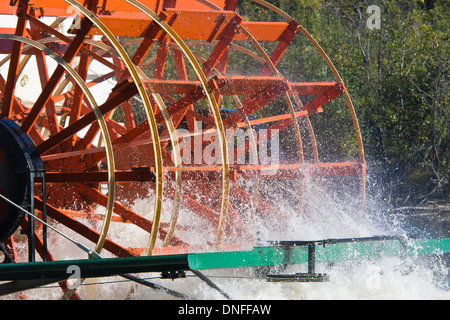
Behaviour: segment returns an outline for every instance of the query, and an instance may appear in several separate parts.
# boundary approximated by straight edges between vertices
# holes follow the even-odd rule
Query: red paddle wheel
[[[303,27],[285,13],[262,0],[253,0],[252,4],[276,17],[276,21],[253,21],[239,14],[238,0],[142,0],[92,0],[80,2],[73,0],[17,0],[0,4],[0,12],[12,21],[12,27],[0,29],[1,70],[0,87],[1,100],[0,145],[1,194],[97,252],[106,251],[118,257],[199,251],[230,250],[254,245],[259,227],[280,228],[305,210],[305,190],[310,177],[330,177],[344,185],[358,185],[363,206],[365,170],[362,141],[355,113],[344,83],[331,62],[319,45]],[[71,251],[66,250],[66,241],[49,232],[48,245],[45,225],[2,200],[0,210],[0,238],[9,254],[20,261],[17,244],[22,238],[18,228],[32,240],[29,250],[47,260],[72,258]],[[331,162],[321,153],[326,147],[314,125],[334,109],[343,106],[351,120],[358,149],[353,160]],[[283,76],[283,65],[297,38],[305,40],[322,59],[330,78],[304,81],[302,74]],[[298,54],[296,60],[308,59],[308,55]]]

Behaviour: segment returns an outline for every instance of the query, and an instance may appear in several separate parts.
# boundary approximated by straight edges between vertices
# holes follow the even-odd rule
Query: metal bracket
[[[359,242],[380,241],[397,240],[400,242],[401,250],[401,257],[403,260],[406,256],[407,248],[406,238],[402,236],[375,236],[371,237],[351,238],[329,239],[310,241],[273,241],[269,242],[269,245],[280,246],[286,253],[284,260],[284,266],[289,264],[290,257],[292,248],[298,246],[308,246],[308,269],[307,273],[285,274],[268,274],[265,279],[270,282],[321,282],[328,281],[329,279],[328,275],[315,272],[315,257],[316,245],[322,245],[342,243],[354,243]]]
[[[302,243],[297,245],[306,245],[308,248],[308,268],[307,273],[285,274],[268,274],[265,279],[269,282],[324,282],[329,280],[328,275],[320,273],[315,273],[315,248],[316,242],[300,242]],[[281,244],[286,253],[284,257],[284,263],[283,268],[289,264],[291,253],[292,243],[286,244]]]
[[[186,278],[186,273],[183,271],[165,271],[161,273],[161,279],[171,279],[173,280],[181,278]]]
[[[43,255],[43,261],[47,261],[47,250],[48,246],[47,237],[47,226],[46,224],[47,220],[46,191],[46,187],[45,170],[31,168],[30,175],[30,212],[35,214],[34,188],[37,178],[42,182],[42,199],[43,203],[42,214],[42,221],[45,222],[42,226]],[[28,216],[28,231],[27,233],[29,246],[28,250],[29,254],[29,261],[34,263],[35,259],[35,239],[34,235],[35,225],[35,220],[33,216]]]

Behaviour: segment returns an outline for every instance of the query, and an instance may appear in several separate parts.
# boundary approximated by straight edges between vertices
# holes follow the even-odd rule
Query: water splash
[[[405,259],[390,257],[375,260],[357,261],[344,261],[332,263],[319,263],[316,267],[316,272],[329,274],[330,281],[322,283],[270,283],[258,278],[253,269],[243,268],[232,270],[214,270],[205,272],[214,282],[234,299],[270,299],[294,300],[309,299],[357,299],[450,299],[450,290],[448,269],[445,255],[438,252],[432,256],[409,256]],[[386,205],[376,195],[368,200],[367,209],[364,213],[357,210],[349,210],[352,200],[341,195],[337,198],[324,190],[317,190],[318,186],[311,186],[306,196],[308,212],[299,217],[293,207],[284,207],[279,209],[290,213],[291,219],[283,230],[273,228],[273,224],[255,223],[261,243],[267,240],[315,240],[333,238],[363,237],[378,235],[405,235],[401,222],[385,214]],[[170,286],[184,293],[188,287],[191,296],[196,299],[223,299],[222,295],[195,277],[177,281]],[[131,299],[148,299],[169,298],[159,293],[152,292],[139,286],[131,295]],[[289,266],[285,273],[306,272],[306,265]],[[154,280],[159,284],[168,285],[167,280]]]
[[[450,299],[450,290],[448,269],[445,255],[438,252],[432,256],[409,256],[403,260],[398,257],[392,257],[373,260],[343,261],[332,263],[317,263],[316,272],[329,274],[330,281],[322,283],[273,283],[257,277],[260,275],[252,268],[225,269],[203,271],[209,278],[234,299],[253,300],[265,299],[276,300],[327,299],[325,300],[352,299],[358,300],[367,299]],[[300,217],[294,207],[280,203],[279,209],[289,214],[290,220],[281,225],[257,220],[254,226],[260,243],[270,240],[315,240],[331,238],[366,237],[366,236],[404,234],[401,223],[385,215],[385,204],[376,196],[369,197],[366,211],[350,210],[353,199],[346,198],[341,194],[337,197],[321,187],[310,185],[305,196],[307,200],[305,213]],[[161,291],[135,284],[119,277],[97,279],[87,279],[78,290],[79,295],[85,299],[133,299],[176,299]],[[221,294],[188,272],[187,278],[174,281],[159,279],[159,273],[140,274],[139,276],[159,285],[184,293],[193,299],[225,299]],[[121,229],[131,227],[118,224],[112,231],[112,237],[124,242],[138,241],[130,245],[142,246],[148,239],[148,233],[143,232],[141,237],[137,237],[137,230]],[[54,285],[26,292],[27,299],[61,299],[62,293],[59,287]],[[197,239],[191,236],[190,241],[199,245],[205,240],[200,231],[204,229],[199,220],[186,209],[180,215],[180,223],[197,226]],[[147,210],[153,202],[153,196],[137,201],[132,209],[145,216]],[[294,265],[283,271],[289,273],[306,272],[306,265]],[[62,250],[61,255],[72,258],[78,250],[69,246]],[[170,217],[171,203],[166,201],[164,209],[166,223]],[[1,299],[17,299],[19,295],[10,295]]]

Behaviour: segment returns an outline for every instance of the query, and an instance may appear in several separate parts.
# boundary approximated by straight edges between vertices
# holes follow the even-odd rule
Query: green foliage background
[[[354,103],[362,131],[368,165],[385,173],[385,178],[390,180],[390,194],[401,194],[417,202],[439,197],[448,197],[449,189],[449,59],[450,2],[445,0],[415,1],[373,0],[367,1],[331,0],[273,0],[268,1],[285,11],[310,32],[324,49],[340,72]],[[316,81],[330,76],[319,57],[308,50],[300,40],[296,40],[279,65],[285,75],[295,74],[307,80],[314,75]],[[268,11],[254,6],[247,0],[239,2],[238,13],[262,21],[277,20]],[[381,9],[381,29],[371,29],[365,24],[372,13],[367,11],[369,5],[378,5]],[[317,135],[332,139],[332,134],[326,133],[334,119],[340,125],[339,114],[333,114],[335,118],[319,126]],[[342,131],[340,137],[349,135],[348,145],[355,145],[349,133]]]

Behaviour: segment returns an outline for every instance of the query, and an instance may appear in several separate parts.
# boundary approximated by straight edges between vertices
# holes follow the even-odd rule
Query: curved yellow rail
[[[157,104],[160,109],[166,123],[172,145],[172,150],[173,160],[175,165],[177,169],[175,172],[175,181],[176,185],[171,220],[166,236],[163,242],[163,247],[169,246],[173,236],[178,219],[181,203],[182,181],[182,167],[181,154],[179,144],[179,138],[174,126],[172,119],[169,114],[167,110],[166,106],[163,100],[159,94],[153,94]]]
[[[151,18],[168,34],[179,47],[189,61],[202,85],[204,89],[213,114],[218,133],[218,137],[221,148],[222,166],[222,176],[223,180],[222,187],[222,198],[219,222],[216,234],[215,245],[218,246],[222,241],[227,217],[229,200],[229,168],[228,151],[225,133],[219,109],[211,88],[206,77],[191,51],[184,42],[174,30],[154,12],[141,3],[135,0],[124,0],[139,9]]]
[[[49,56],[65,69],[80,87],[89,103],[99,123],[100,129],[105,141],[105,147],[107,159],[108,171],[108,193],[105,218],[100,237],[96,245],[95,251],[99,254],[104,244],[112,215],[115,193],[115,165],[112,145],[109,133],[103,115],[99,109],[94,97],[86,84],[77,72],[62,58],[50,49],[39,42],[23,37],[5,34],[0,34],[0,39],[10,39],[25,43],[44,52],[48,56]]]
[[[356,136],[358,147],[359,157],[363,172],[361,178],[361,210],[365,209],[364,208],[365,202],[365,186],[366,182],[365,169],[365,158],[361,132],[352,101],[344,85],[343,95],[347,103],[353,123],[354,128]],[[299,24],[298,29],[310,42],[315,48],[321,56],[330,69],[336,79],[337,82],[343,84],[343,81],[334,65],[328,56],[323,49],[313,37]],[[288,21],[295,21],[292,17],[280,9],[267,2],[264,0],[250,0],[261,5],[276,13]]]
[[[294,128],[298,153],[299,161],[300,165],[304,163],[304,155],[302,139],[299,124],[298,126],[298,121],[295,115],[295,110],[292,101],[288,92],[284,93],[286,104],[287,104]],[[277,69],[266,52],[253,36],[251,33],[242,26],[238,28],[243,32],[256,48],[263,58],[266,64],[274,75],[283,76]],[[300,185],[299,196],[299,201],[298,206],[299,214],[303,211],[304,203],[305,179],[301,179]]]
[[[163,195],[162,190],[163,179],[162,172],[162,154],[160,142],[156,123],[149,98],[146,93],[142,80],[139,75],[135,65],[134,65],[124,49],[115,37],[97,16],[75,0],[64,0],[78,10],[98,28],[105,35],[116,50],[129,71],[144,105],[149,125],[152,138],[155,161],[156,186],[155,191],[155,202],[153,220],[149,243],[147,249],[146,254],[151,255],[155,245],[157,236],[159,229],[160,219],[162,207],[162,199]],[[105,227],[100,236],[106,240],[107,228]],[[106,220],[110,221],[112,217],[106,217],[104,226],[109,224]],[[101,250],[100,245],[97,249]]]

